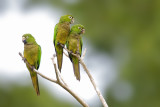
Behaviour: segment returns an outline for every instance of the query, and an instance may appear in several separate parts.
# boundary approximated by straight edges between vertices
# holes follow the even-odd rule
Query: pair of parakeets
[[[60,23],[56,24],[54,32],[54,44],[57,57],[58,68],[61,72],[62,65],[63,55],[63,48],[65,45],[66,43],[67,49],[76,54],[79,54],[81,57],[82,49],[82,39],[80,35],[84,33],[85,31],[84,26],[80,24],[77,24],[73,26],[72,27],[70,31],[70,24],[74,23],[74,18],[70,15],[66,15],[61,17],[59,22]],[[77,80],[80,80],[79,62],[78,58],[74,56],[70,53],[69,52],[69,57],[72,62],[75,76],[76,76]]]
[[[84,33],[85,31],[84,26],[80,24],[73,25],[70,31],[70,24],[74,23],[74,19],[73,16],[69,15],[65,15],[60,17],[59,23],[56,24],[54,31],[54,40],[53,40],[57,57],[58,68],[60,72],[62,67],[63,53],[63,49],[66,43],[67,49],[76,54],[79,54],[81,57],[82,49],[82,39],[80,35]],[[38,70],[39,66],[40,66],[41,54],[41,49],[40,45],[37,44],[34,37],[30,34],[25,34],[22,36],[22,40],[24,44],[24,57],[27,61],[33,68],[31,68],[26,64],[27,67],[30,73],[31,78],[32,80],[33,86],[36,91],[37,95],[40,95],[39,87],[38,82],[38,78],[36,73],[34,72],[33,71],[34,68]],[[74,73],[76,77],[77,80],[80,80],[80,71],[79,62],[78,58],[69,53],[69,57],[73,65]]]

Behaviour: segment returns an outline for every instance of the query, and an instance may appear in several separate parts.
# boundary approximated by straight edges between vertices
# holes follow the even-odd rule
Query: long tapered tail
[[[80,81],[80,74],[79,63],[75,64],[73,63],[74,74],[76,77],[76,79]]]
[[[58,68],[61,73],[62,64],[63,56],[63,54],[57,54],[57,58]]]
[[[80,81],[80,70],[78,58],[74,59],[72,61],[73,66],[74,74],[76,77],[76,79]]]
[[[33,86],[37,94],[38,97],[40,94],[39,87],[37,74],[33,71],[32,71],[28,65],[26,65],[30,73],[31,78]]]
[[[38,97],[40,94],[38,80],[38,78],[36,73],[31,71],[30,73],[32,81],[33,86],[37,94]]]
[[[61,72],[62,65],[63,59],[63,48],[61,47],[57,47],[56,51],[57,61],[59,71]]]

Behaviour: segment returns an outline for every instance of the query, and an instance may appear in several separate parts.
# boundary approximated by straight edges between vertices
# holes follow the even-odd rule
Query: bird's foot
[[[25,63],[27,61],[26,58],[23,57],[22,59]]]
[[[74,52],[70,51],[67,53],[71,54]]]
[[[33,66],[31,66],[31,71],[34,71],[35,67]]]
[[[57,42],[57,45],[60,45],[62,43]]]
[[[60,45],[63,49],[64,47],[64,45],[58,42],[57,45]]]
[[[80,56],[80,54],[77,50],[76,53],[76,54]]]

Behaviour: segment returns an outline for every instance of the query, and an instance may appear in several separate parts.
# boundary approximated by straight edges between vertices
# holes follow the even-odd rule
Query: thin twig
[[[66,52],[63,52],[68,58],[69,56]]]
[[[105,100],[100,91],[96,85],[96,84],[93,78],[85,64],[81,58],[78,54],[71,53],[70,50],[69,50],[66,48],[64,48],[65,50],[78,58],[81,65],[82,65],[88,76],[96,92],[99,97],[99,98],[102,103],[104,107],[108,107],[108,106]],[[84,58],[85,53],[84,53],[82,58]]]
[[[84,59],[86,52],[87,49],[85,48],[82,56],[81,57],[82,61]]]
[[[100,91],[96,85],[96,84],[92,76],[84,63],[81,59],[82,58],[79,58],[80,62],[87,74],[94,88],[102,103],[104,107],[108,107],[108,106],[105,100]]]
[[[57,67],[55,62],[54,61],[54,56],[52,59],[53,64],[55,69],[56,75],[57,80],[54,80],[47,77],[39,72],[37,71],[39,70],[33,69],[33,72],[35,72],[39,75],[45,79],[46,79],[57,84],[63,88],[71,94],[83,107],[89,107],[88,104],[83,101],[77,94],[72,91],[64,81],[63,78],[62,78],[60,73],[58,73]],[[22,61],[23,59],[25,64],[26,63],[31,69],[32,67],[27,61],[21,53],[19,51],[19,55],[22,57]],[[61,81],[62,79],[63,83]]]
[[[64,81],[63,79],[64,84],[60,81],[59,80],[58,84],[71,94],[79,103],[85,107],[90,107],[87,105],[88,104],[84,102],[77,94],[72,91]],[[57,71],[54,71],[58,73],[59,71],[58,72],[57,66],[55,66],[55,70]],[[62,79],[60,72],[59,75]],[[54,61],[52,61],[53,63],[54,65]],[[54,60],[54,58],[51,59]],[[66,85],[65,86],[65,84],[66,84]]]
[[[55,69],[56,75],[56,77],[59,82],[61,79],[65,86],[66,84],[67,88],[68,86],[62,77],[59,70],[57,69],[56,64],[54,61],[54,60],[56,56],[55,53],[51,59]]]
[[[57,81],[59,84],[60,80],[58,73],[56,69],[56,62],[55,64],[54,59],[56,55],[52,55],[54,56],[50,59],[52,59],[52,63],[53,63],[56,75]]]

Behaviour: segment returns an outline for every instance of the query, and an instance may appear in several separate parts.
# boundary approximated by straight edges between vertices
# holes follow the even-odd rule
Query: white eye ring
[[[25,38],[28,39],[28,36]]]
[[[73,19],[71,18],[73,17],[69,16],[70,19]]]

